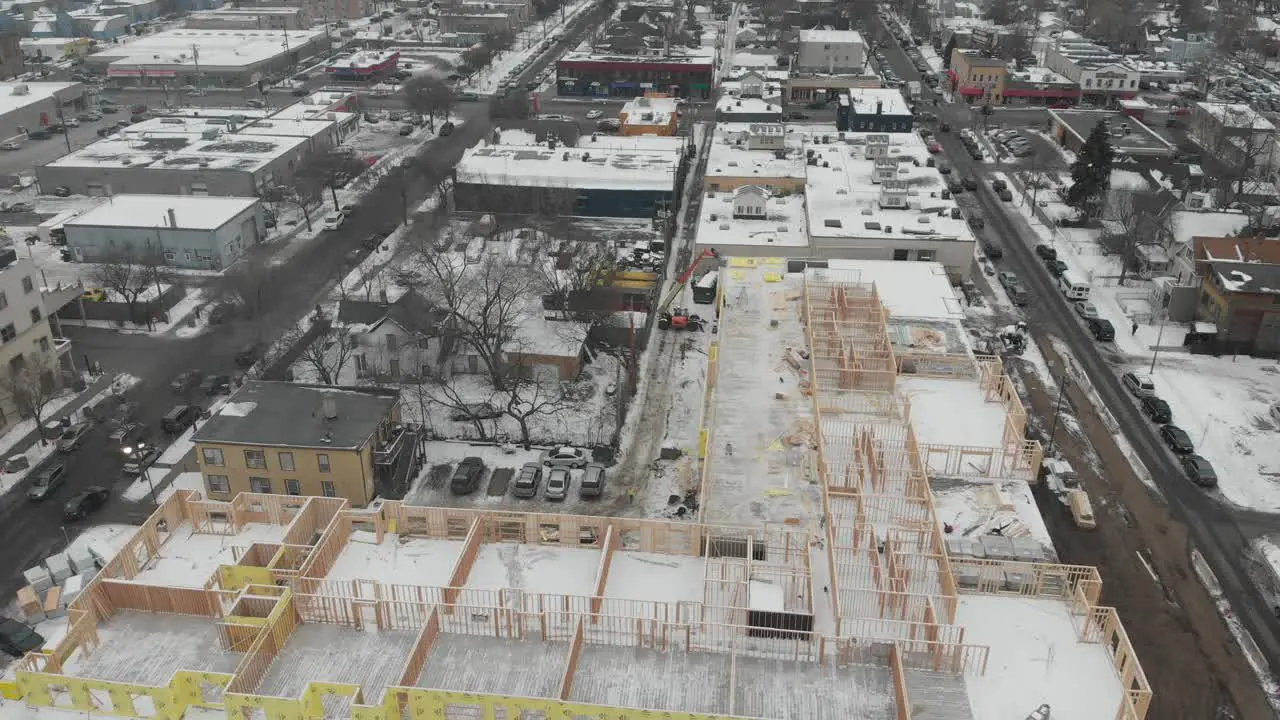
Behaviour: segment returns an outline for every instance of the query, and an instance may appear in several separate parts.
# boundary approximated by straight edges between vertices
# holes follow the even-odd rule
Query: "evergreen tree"
[[[953,34],[946,44],[943,50],[944,69],[950,69],[952,55],[956,45],[955,35]]]
[[[1114,151],[1110,143],[1108,130],[1105,122],[1099,121],[1090,133],[1071,168],[1072,186],[1068,189],[1067,204],[1080,210],[1088,216],[1096,216],[1100,203],[1108,188],[1114,157]]]

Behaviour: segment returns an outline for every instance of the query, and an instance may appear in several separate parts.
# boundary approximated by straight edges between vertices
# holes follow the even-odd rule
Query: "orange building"
[[[618,116],[621,123],[620,134],[628,136],[646,135],[675,136],[678,130],[679,110],[675,99],[664,95],[653,95],[634,98],[625,104]]]

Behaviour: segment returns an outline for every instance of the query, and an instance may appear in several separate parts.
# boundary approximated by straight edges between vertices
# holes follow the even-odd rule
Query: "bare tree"
[[[557,236],[541,232],[532,249],[537,256],[533,263],[545,307],[556,310],[563,319],[591,320],[598,315],[580,303],[582,299],[611,275],[616,265],[612,254],[607,252],[603,243],[590,241],[584,242],[561,241]]]
[[[1176,216],[1173,211],[1175,204],[1169,196],[1155,191],[1113,187],[1108,191],[1105,213],[1112,226],[1112,231],[1104,233],[1103,241],[1110,251],[1121,256],[1121,273],[1119,281],[1123,286],[1129,272],[1140,270],[1143,248],[1162,245],[1176,230]]]
[[[445,374],[436,376],[422,377],[415,387],[418,394],[421,411],[425,413],[428,402],[439,406],[448,411],[451,420],[468,422],[474,429],[478,439],[487,440],[495,435],[497,420],[501,417],[503,404],[497,393],[491,392],[483,396],[468,392],[461,381],[466,377],[453,374]]]
[[[553,417],[571,410],[581,405],[584,399],[574,388],[572,384],[549,378],[537,378],[530,372],[517,373],[509,380],[503,410],[504,414],[516,422],[521,434],[521,444],[528,448],[532,443],[530,423],[538,417]],[[525,372],[530,368],[519,368]]]
[[[314,230],[310,216],[310,208],[320,201],[322,187],[304,177],[295,177],[296,183],[286,186],[282,185],[272,186],[263,190],[262,199],[268,203],[290,205],[296,207],[303,213],[308,231]]]
[[[20,416],[32,418],[34,422],[42,444],[46,442],[43,432],[45,411],[50,402],[58,395],[59,390],[57,362],[47,355],[33,355],[36,359],[30,362],[22,362],[16,368],[11,364],[9,371],[4,375],[0,388],[9,398]]]
[[[447,119],[455,100],[453,89],[443,79],[422,75],[415,75],[404,84],[403,89],[406,105],[410,110],[429,117],[433,125],[438,115],[442,119]]]
[[[343,186],[363,173],[368,167],[351,149],[335,149],[327,153],[316,154],[305,163],[298,171],[295,178],[300,180],[303,185],[311,187],[329,189],[335,211],[340,209],[336,189]]]
[[[1225,107],[1218,113],[1195,113],[1187,134],[1207,151],[1215,165],[1212,175],[1218,185],[1220,205],[1229,205],[1237,201],[1244,193],[1249,181],[1261,179],[1274,169],[1274,156],[1277,150],[1275,136],[1271,131],[1257,128],[1263,117],[1251,108],[1240,110]]]
[[[536,297],[536,285],[533,273],[499,255],[486,254],[477,262],[469,262],[461,253],[439,252],[431,244],[418,248],[402,277],[439,308],[444,316],[441,326],[442,335],[450,347],[467,349],[484,368],[496,390],[506,390],[509,379],[506,351],[517,337],[532,298]]]
[[[137,322],[137,306],[139,297],[144,293],[157,288],[163,276],[164,258],[160,250],[151,246],[126,245],[110,253],[91,270],[90,277],[94,283],[116,294],[125,302],[130,320]],[[144,319],[150,326],[150,316]]]
[[[313,369],[316,373],[319,381],[326,385],[334,385],[340,382],[342,371],[349,365],[358,349],[358,345],[354,336],[343,327],[330,323],[323,319],[312,321],[325,323],[323,329],[307,342],[306,332],[300,329],[295,329],[286,333],[282,344],[286,347],[291,347],[299,343],[305,343],[298,359]]]

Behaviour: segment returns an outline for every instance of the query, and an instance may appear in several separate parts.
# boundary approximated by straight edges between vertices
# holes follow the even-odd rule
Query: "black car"
[[[1161,426],[1160,431],[1160,435],[1163,441],[1177,454],[1189,454],[1194,452],[1194,447],[1190,438],[1187,433],[1176,425],[1166,424]]]
[[[786,113],[786,119],[796,121],[803,120],[807,120],[811,117],[807,114],[802,112],[795,111]]]
[[[953,195],[961,193],[964,191],[964,187],[960,181],[952,179],[947,182],[946,187]]]
[[[0,650],[9,655],[16,658],[21,658],[29,652],[40,649],[46,640],[29,626],[15,619],[5,617],[0,619]]]
[[[993,191],[998,192],[1007,189],[1007,184],[1005,180],[1001,179],[993,179],[991,184]]]
[[[301,97],[309,95],[310,91],[305,88],[299,87],[295,88],[291,91],[291,95],[297,97]]]
[[[195,405],[176,405],[161,419],[161,428],[167,433],[176,435],[185,432],[189,427],[193,426],[200,416],[201,408]]]
[[[1104,342],[1112,342],[1115,338],[1115,330],[1113,325],[1109,320],[1102,318],[1088,318],[1086,323],[1090,332],[1097,341]]]
[[[484,473],[485,467],[482,459],[478,457],[466,457],[458,464],[450,481],[450,491],[456,495],[464,495],[475,491],[478,487]]]
[[[248,343],[240,348],[235,357],[235,361],[238,367],[249,368],[256,362],[259,354],[259,343]]]
[[[75,495],[64,504],[64,518],[69,521],[84,520],[88,515],[104,506],[109,498],[109,489],[99,486],[89,486]]]
[[[170,390],[176,394],[182,394],[184,393],[200,382],[201,373],[197,370],[186,370],[181,373],[170,382]]]
[[[972,191],[977,189],[978,185],[977,181],[971,176],[966,176],[961,179],[962,186],[967,190]]]
[[[1034,249],[1035,254],[1043,260],[1047,262],[1057,259],[1057,253],[1055,248],[1050,245],[1041,243],[1037,245]]]
[[[204,394],[210,396],[224,394],[229,394],[231,391],[231,379],[230,375],[215,374],[206,376],[202,381],[200,385],[200,391]]]
[[[1055,259],[1046,262],[1046,266],[1051,275],[1056,278],[1060,276],[1067,271],[1068,267],[1065,262]]]
[[[1140,402],[1143,412],[1149,416],[1152,420],[1158,423],[1169,423],[1172,418],[1172,414],[1171,409],[1167,402],[1157,397],[1150,395],[1146,395],[1141,398]]]
[[[982,250],[988,258],[994,260],[1002,258],[1003,254],[1002,246],[997,242],[988,238],[982,238],[981,243]]]
[[[1217,485],[1217,478],[1215,470],[1209,461],[1198,454],[1190,453],[1180,457],[1180,462],[1189,479],[1203,487],[1213,487]]]
[[[944,122],[939,124],[939,131],[946,133],[951,131],[951,127],[948,123]]]

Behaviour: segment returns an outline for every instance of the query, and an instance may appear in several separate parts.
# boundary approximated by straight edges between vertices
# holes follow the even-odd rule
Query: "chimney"
[[[337,419],[338,415],[336,400],[332,395],[325,395],[322,401],[322,416],[327,420],[333,420]]]
[[[176,228],[176,214],[174,208],[169,208],[167,212],[168,220],[170,228]]]

